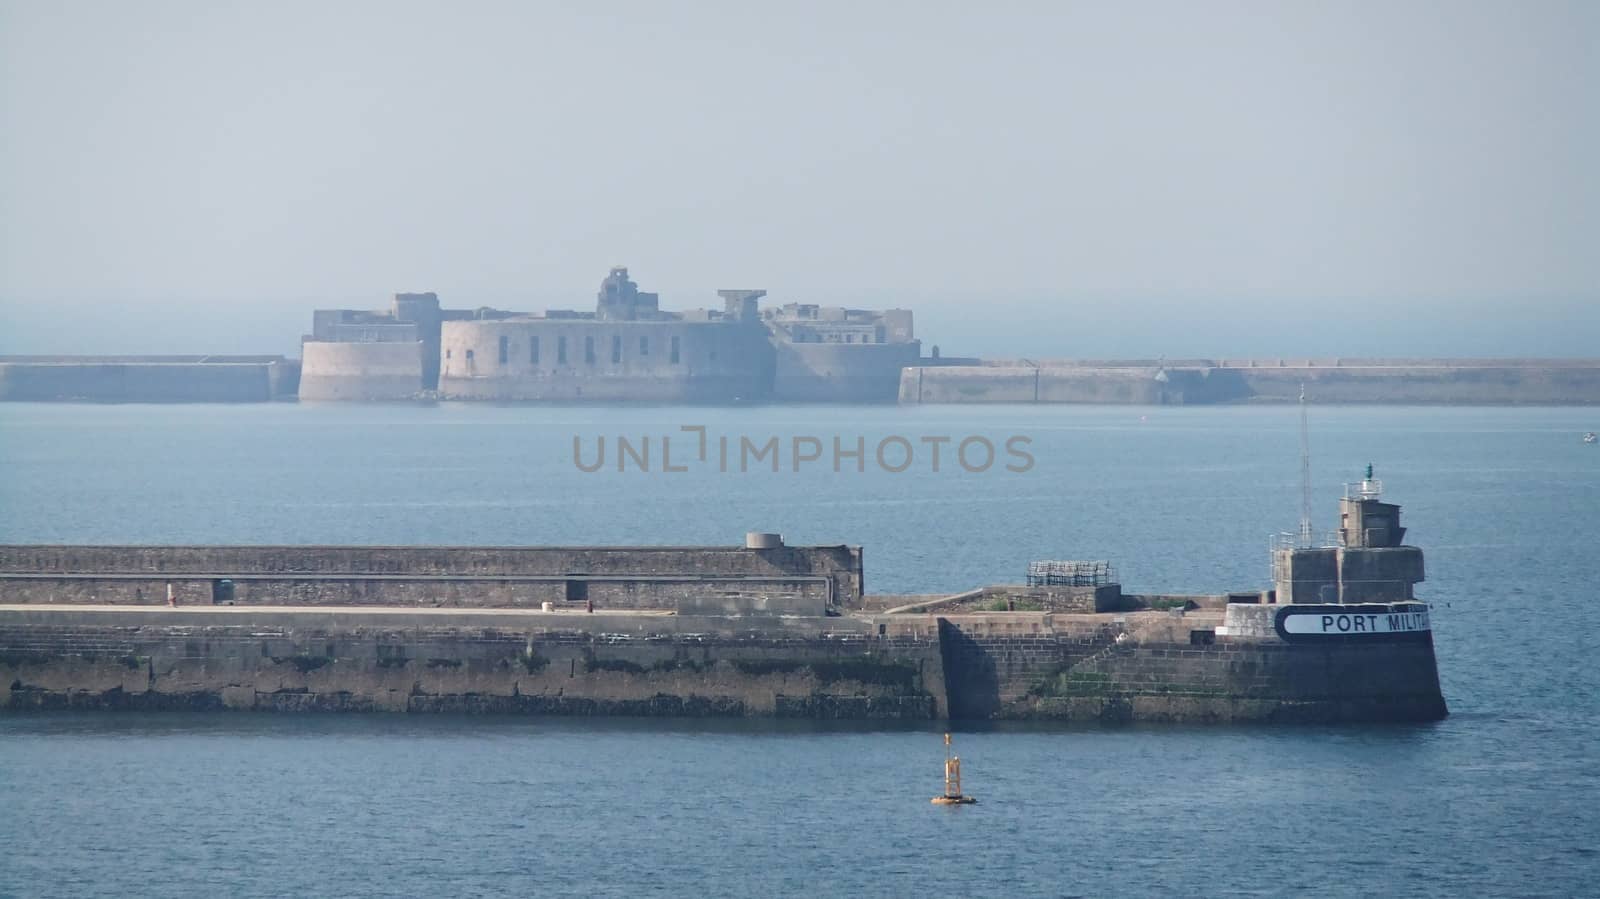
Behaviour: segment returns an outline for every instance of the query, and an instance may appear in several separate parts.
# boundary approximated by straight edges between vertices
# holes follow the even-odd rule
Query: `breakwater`
[[[300,362],[280,356],[193,355],[189,356],[0,356],[0,401],[179,402],[262,402],[294,398],[299,390]]]
[[[974,365],[916,366],[903,369],[898,400],[903,404],[968,403],[1083,403],[1176,405],[1296,401],[1303,384],[1307,395],[1317,403],[1490,404],[1586,405],[1600,403],[1600,359],[1484,359],[1330,358],[1326,359],[1057,360],[994,360]]]
[[[1318,403],[1501,404],[1600,405],[1600,359],[1430,359],[960,360],[931,365],[907,345],[784,344],[776,347],[776,387],[751,387],[767,380],[742,374],[717,381],[707,368],[695,370],[696,390],[679,383],[688,369],[630,370],[625,375],[571,371],[539,381],[537,390],[515,379],[521,375],[481,371],[474,352],[472,375],[455,373],[468,357],[447,360],[448,384],[436,391],[425,387],[423,345],[413,342],[307,342],[304,363],[281,356],[0,356],[0,401],[185,402],[261,402],[287,399],[364,401],[433,398],[504,401],[635,402],[648,400],[714,404],[736,401],[791,402],[894,402],[905,404],[997,403],[1206,404],[1295,401],[1302,385]],[[708,364],[733,364],[738,354],[707,349]]]
[[[1042,562],[1030,566],[1026,586],[993,586],[940,597],[867,598],[859,546],[787,546],[778,534],[750,532],[741,547],[0,546],[0,708],[224,709],[990,720],[1131,721],[1427,721],[1445,716],[1427,606],[1413,595],[1425,575],[1421,550],[1404,544],[1399,505],[1384,502],[1371,469],[1341,500],[1338,544],[1291,543],[1273,549],[1273,588],[1254,592],[1149,596],[1123,593],[1109,562]]]
[[[51,709],[458,712],[519,714],[891,719],[1222,722],[1431,720],[1445,716],[1430,640],[1295,644],[1262,633],[1218,634],[1225,611],[1149,611],[1116,615],[1031,613],[757,618],[694,614],[256,607],[194,608],[15,605],[0,608],[0,710]]]

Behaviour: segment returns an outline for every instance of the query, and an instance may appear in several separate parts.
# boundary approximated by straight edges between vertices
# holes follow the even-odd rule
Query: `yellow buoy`
[[[964,795],[961,791],[960,758],[951,754],[951,735],[946,732],[944,739],[946,747],[945,780],[944,794],[931,799],[933,804],[948,805],[958,805],[973,804],[977,802],[975,797]]]

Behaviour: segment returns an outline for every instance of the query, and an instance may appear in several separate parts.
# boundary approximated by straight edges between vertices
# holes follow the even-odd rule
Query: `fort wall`
[[[701,402],[716,403],[764,399],[771,391],[772,348],[763,328],[740,322],[515,319],[500,321],[445,322],[442,327],[441,397],[514,401]]]
[[[371,342],[353,343],[309,341],[302,344],[302,366],[299,388],[299,399],[310,401],[381,401],[411,399],[417,397],[423,389],[424,367],[424,345],[419,342]]]
[[[772,399],[782,402],[858,402],[891,403],[896,400],[900,387],[902,368],[916,365],[920,356],[920,342],[913,341],[902,343],[858,344],[777,342]]]

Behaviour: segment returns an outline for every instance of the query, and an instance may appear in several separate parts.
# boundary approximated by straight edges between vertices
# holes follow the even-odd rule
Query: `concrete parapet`
[[[0,602],[164,604],[166,584],[172,583],[183,604],[537,607],[544,602],[633,609],[673,609],[682,601],[726,602],[752,596],[809,609],[819,603],[828,608],[858,608],[861,599],[862,549],[848,546],[782,546],[754,551],[740,547],[370,547],[348,546],[0,546]]]

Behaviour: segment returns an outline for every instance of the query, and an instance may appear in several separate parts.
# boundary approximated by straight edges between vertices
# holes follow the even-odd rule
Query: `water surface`
[[[1345,895],[1593,894],[1600,861],[1600,703],[1591,602],[1600,529],[1600,449],[1578,442],[1597,414],[1587,409],[1338,407],[1312,410],[1314,494],[1319,529],[1333,526],[1339,487],[1372,461],[1426,558],[1441,674],[1452,717],[1432,726],[1365,728],[997,728],[958,735],[976,808],[936,809],[943,745],[934,729],[799,724],[374,717],[34,715],[0,717],[0,895],[131,892],[179,895],[572,893],[1073,895],[1272,894],[1313,889]],[[1131,590],[1254,590],[1268,578],[1267,535],[1295,527],[1299,505],[1298,421],[1293,409],[1100,407],[628,409],[437,406],[110,406],[0,404],[0,542],[475,543],[511,544],[734,543],[748,530],[779,530],[792,542],[865,544],[869,591],[936,592],[1018,579],[1031,558],[1111,558]],[[750,439],[907,437],[1028,436],[1035,466],[1024,473],[919,464],[900,474],[820,464],[778,471],[578,471],[572,439],[680,435],[683,424]]]

